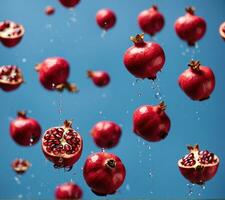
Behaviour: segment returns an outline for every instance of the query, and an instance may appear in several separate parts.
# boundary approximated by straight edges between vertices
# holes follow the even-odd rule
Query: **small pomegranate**
[[[55,192],[55,198],[58,200],[78,200],[82,198],[82,195],[83,193],[80,187],[76,184],[72,182],[67,182],[69,183],[65,183],[60,185],[56,187]]]
[[[81,0],[59,0],[62,5],[68,8],[71,8],[76,6],[80,1]]]
[[[11,91],[17,89],[24,81],[23,77],[22,72],[17,66],[13,65],[7,65],[5,66],[0,66],[0,88],[5,91]]]
[[[153,5],[150,9],[142,11],[138,16],[138,23],[143,32],[151,35],[152,36],[156,34],[158,32],[163,28],[165,22],[164,17],[158,10],[158,7],[155,5]]]
[[[133,116],[133,129],[134,133],[148,141],[155,142],[159,141],[163,139],[167,136],[170,129],[170,120],[166,113],[165,112],[166,107],[163,101],[160,104],[155,106],[149,105],[145,105],[141,106],[134,111]]]
[[[107,31],[107,30],[111,28],[115,25],[116,21],[116,16],[114,12],[112,10],[108,9],[102,9],[98,11],[96,15],[96,21],[100,28],[101,28]]]
[[[225,40],[225,22],[224,22],[220,25],[219,32],[221,37]]]
[[[91,130],[91,134],[93,138],[96,145],[101,148],[110,148],[115,147],[118,143],[121,136],[121,131],[122,133],[120,126],[115,123],[111,121],[101,121],[96,124],[95,124]]]
[[[24,111],[20,111],[17,113],[18,117],[16,119],[11,121],[10,126],[10,133],[13,140],[18,144],[24,146],[31,146],[35,144],[39,141],[41,134],[41,127],[37,121],[35,119],[27,117],[25,112]]]
[[[200,152],[198,144],[194,146],[188,146],[189,154],[186,155],[178,161],[178,166],[180,171],[183,176],[191,182],[197,184],[201,185],[203,184],[214,177],[217,171],[219,164],[219,158],[213,153],[208,151],[208,150],[201,151]]]
[[[208,99],[213,91],[215,87],[215,79],[213,71],[208,67],[202,66],[201,65],[199,61],[191,61],[188,65],[190,68],[184,71],[179,77],[178,81],[179,85],[181,88],[186,94],[188,96],[193,100],[198,100],[200,101]]]
[[[23,26],[12,21],[7,20],[7,21],[0,22],[0,40],[4,46],[9,47],[13,47],[17,45],[21,40],[24,35],[25,31]]]
[[[29,169],[31,165],[29,161],[27,160],[21,159],[17,159],[13,161],[11,165],[12,169],[18,174],[23,174]]]
[[[85,163],[83,171],[84,178],[86,182],[92,190],[96,195],[103,196],[109,194],[114,194],[123,183],[126,175],[126,170],[120,158],[113,154],[104,152],[99,152],[93,154],[88,157]]]
[[[51,57],[53,58],[48,58],[46,59],[41,63],[35,66],[36,71],[39,73],[39,79],[41,83],[46,89],[51,90],[64,91],[62,90],[66,89],[71,92],[77,92],[78,90],[76,86],[76,85],[66,82],[69,76],[70,68],[69,64],[64,58],[58,57]]]
[[[186,8],[186,15],[183,16],[178,18],[175,23],[175,30],[178,36],[183,40],[187,42],[189,46],[194,46],[197,41],[201,39],[204,35],[206,31],[206,23],[204,19],[200,17],[195,15],[195,8],[191,7],[187,7],[189,8]]]
[[[78,161],[81,155],[83,145],[82,138],[79,133],[75,131],[72,127],[72,122],[70,121],[65,120],[64,125],[60,127],[56,127],[50,128],[46,130],[42,139],[42,149],[45,156],[48,160],[54,163],[54,167],[59,168],[70,168],[72,169],[73,164]]]
[[[104,71],[94,71],[91,70],[87,71],[87,76],[92,79],[93,83],[97,86],[99,87],[103,87],[109,84],[110,80],[110,77],[108,73]]]
[[[48,15],[53,15],[55,12],[55,8],[52,6],[47,6],[45,9],[45,14]]]
[[[137,78],[142,78],[142,79],[146,78],[154,80],[156,77],[157,72],[161,70],[165,62],[165,55],[163,50],[159,44],[151,42],[146,42],[142,39],[144,39],[144,34],[139,35],[139,34],[135,36],[137,37],[131,37],[130,39],[134,42],[134,46],[131,47],[125,52],[123,60],[124,64],[129,72],[135,76]]]

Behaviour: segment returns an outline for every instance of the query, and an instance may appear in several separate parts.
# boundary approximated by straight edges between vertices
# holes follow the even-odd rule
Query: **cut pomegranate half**
[[[220,25],[219,32],[221,37],[225,40],[225,22],[224,22]]]
[[[11,165],[12,169],[18,174],[23,174],[29,169],[31,165],[29,161],[27,160],[21,159],[17,159],[13,161]]]

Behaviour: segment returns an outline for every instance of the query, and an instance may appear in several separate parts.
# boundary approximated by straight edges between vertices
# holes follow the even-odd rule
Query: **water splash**
[[[128,184],[126,184],[126,190],[129,191],[130,191],[130,185]]]
[[[14,179],[19,186],[21,183],[21,182],[18,176],[15,176]]]
[[[159,83],[159,79],[155,79],[151,84],[152,84],[151,88],[153,89],[154,93],[154,98],[156,98],[160,103],[163,99],[163,95],[161,93]]]
[[[106,30],[103,30],[101,33],[100,37],[103,39],[105,36],[107,32]]]

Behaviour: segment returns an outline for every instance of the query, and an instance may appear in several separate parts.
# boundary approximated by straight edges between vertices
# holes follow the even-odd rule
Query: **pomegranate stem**
[[[159,104],[160,109],[163,111],[167,110],[166,109],[166,105],[164,101],[161,101]]]
[[[158,10],[158,7],[156,5],[152,5],[152,7],[154,10]]]
[[[18,111],[17,114],[18,117],[22,117],[25,118],[26,116],[26,111]]]
[[[193,60],[191,61],[189,61],[191,62],[187,65],[193,70],[199,71],[200,69],[200,65],[201,67],[200,61],[196,60],[197,61]]]
[[[191,6],[190,6],[186,8],[185,7],[185,11],[190,14],[193,15],[195,14],[195,9],[196,11],[195,7]]]
[[[116,167],[116,163],[115,160],[111,159],[109,159],[106,164],[109,168],[115,168]]]
[[[144,42],[143,38],[144,40],[144,33],[141,34],[137,34],[135,37],[131,36],[130,39],[132,41],[136,44],[139,44]]]
[[[70,120],[65,120],[64,122],[64,126],[67,128],[71,128],[72,126],[72,121]]]

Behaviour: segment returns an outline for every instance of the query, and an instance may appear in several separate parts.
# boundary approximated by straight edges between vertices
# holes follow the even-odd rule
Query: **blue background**
[[[187,152],[186,145],[198,143],[203,149],[207,149],[217,154],[221,160],[217,175],[206,184],[206,188],[194,187],[193,198],[220,198],[225,197],[225,176],[224,131],[225,107],[224,100],[225,82],[224,78],[225,68],[224,61],[225,43],[219,36],[218,27],[225,19],[225,0],[168,1],[131,0],[84,0],[73,10],[69,10],[61,6],[58,1],[50,0],[29,1],[1,0],[0,13],[0,21],[8,19],[21,23],[25,26],[26,32],[22,42],[14,48],[9,49],[0,45],[0,65],[15,64],[22,68],[26,82],[18,90],[8,93],[0,91],[1,99],[0,126],[0,148],[1,152],[0,169],[0,198],[49,198],[53,198],[54,190],[56,185],[72,180],[79,184],[84,192],[84,199],[98,199],[87,186],[82,176],[82,167],[87,156],[92,152],[100,151],[94,144],[89,133],[92,126],[97,122],[104,119],[113,120],[122,126],[123,132],[119,146],[108,151],[118,155],[123,161],[127,170],[126,180],[116,195],[107,197],[107,199],[119,198],[188,198],[189,191],[186,180],[182,177],[177,167],[177,160]],[[165,140],[157,143],[147,143],[132,133],[132,113],[139,106],[143,104],[155,104],[159,102],[155,96],[156,91],[152,90],[152,82],[148,80],[138,81],[123,67],[123,52],[132,45],[129,36],[140,32],[136,19],[139,12],[150,7],[153,3],[157,4],[161,12],[165,15],[166,23],[164,28],[154,39],[164,48],[166,56],[166,63],[162,72],[158,74],[160,91],[167,105],[167,112],[170,117],[172,125],[169,135]],[[23,109],[28,110],[28,115],[39,120],[43,130],[62,123],[64,119],[74,119],[74,126],[81,134],[84,140],[84,150],[81,158],[71,171],[55,170],[50,162],[45,160],[40,147],[40,142],[35,146],[26,148],[16,145],[10,137],[9,132],[9,126],[10,120],[16,117],[16,111]],[[210,99],[203,102],[194,102],[187,98],[178,86],[177,79],[180,73],[187,68],[187,64],[191,58],[199,59],[203,65],[210,66],[214,71],[216,78],[216,87]],[[70,82],[75,81],[80,89],[80,94],[49,92],[40,85],[37,74],[34,69],[34,65],[51,56],[64,56],[71,64]],[[207,32],[196,49],[190,48],[176,36],[173,27],[174,21],[180,16],[184,14],[184,8],[189,5],[196,6],[198,15],[203,16],[207,23]],[[118,21],[115,27],[101,37],[102,32],[95,22],[95,15],[98,10],[106,7],[111,8],[116,12]],[[109,72],[112,80],[109,86],[101,89],[95,87],[86,76],[86,69],[101,69]],[[10,167],[11,161],[19,157],[27,159],[32,163],[32,167],[21,177],[17,177]],[[52,4],[56,9],[55,15],[49,17],[44,14],[44,7]],[[145,40],[152,39],[146,35]],[[61,107],[62,114],[58,115]]]

